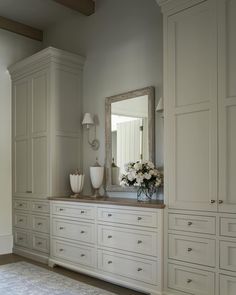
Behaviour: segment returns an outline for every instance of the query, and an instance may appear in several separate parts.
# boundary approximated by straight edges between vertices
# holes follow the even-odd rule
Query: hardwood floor
[[[37,265],[55,272],[71,278],[84,283],[112,292],[118,295],[144,295],[144,293],[137,292],[132,290],[115,285],[95,278],[91,277],[75,272],[65,269],[61,267],[57,266],[52,269],[50,268],[46,265],[23,257],[15,254],[10,254],[6,255],[0,255],[0,265],[2,265],[16,262],[21,261],[26,261],[33,264]]]

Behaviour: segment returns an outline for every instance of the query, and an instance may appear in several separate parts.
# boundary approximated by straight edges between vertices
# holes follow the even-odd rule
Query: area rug
[[[3,295],[113,295],[115,294],[103,290],[69,278],[38,266],[25,262],[18,262],[0,266],[0,294]]]

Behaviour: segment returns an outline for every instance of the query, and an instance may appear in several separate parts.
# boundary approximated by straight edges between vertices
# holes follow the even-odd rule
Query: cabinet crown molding
[[[175,13],[186,8],[197,4],[204,1],[205,0],[156,0],[157,4],[161,7],[162,12],[165,13],[170,14]]]
[[[20,77],[25,74],[26,74],[30,71],[37,69],[41,67],[46,67],[51,62],[62,64],[66,66],[70,66],[76,70],[81,70],[83,67],[85,61],[85,57],[59,49],[52,47],[48,47],[18,62],[13,65],[8,67],[8,70],[13,79]]]

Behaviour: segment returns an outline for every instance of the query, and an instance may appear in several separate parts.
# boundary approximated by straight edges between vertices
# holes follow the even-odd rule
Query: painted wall
[[[84,134],[83,150],[84,170],[86,177],[85,193],[90,193],[89,176],[89,171],[88,167],[94,163],[97,156],[101,164],[104,164],[105,156],[105,97],[148,86],[156,86],[156,104],[162,92],[162,18],[159,7],[154,0],[96,0],[96,13],[90,17],[86,17],[79,15],[65,22],[55,25],[46,31],[44,46],[52,45],[75,53],[79,53],[86,56],[86,62],[84,70],[83,109],[84,112],[90,112],[98,116],[99,124],[96,132],[101,144],[99,151],[95,152],[91,150],[87,143],[87,134]],[[156,117],[156,157],[158,166],[163,164],[163,122],[159,114]]]
[[[12,217],[11,184],[11,82],[9,74],[7,70],[8,66],[32,54],[40,49],[42,45],[41,42],[31,40],[27,38],[2,30],[0,30],[0,102],[0,174],[0,250],[0,254],[11,252],[12,242]]]

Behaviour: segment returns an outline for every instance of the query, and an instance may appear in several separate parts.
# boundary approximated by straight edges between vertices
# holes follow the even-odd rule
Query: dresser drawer
[[[32,229],[39,232],[45,233],[49,233],[49,217],[45,216],[32,215]]]
[[[41,201],[32,201],[31,204],[31,209],[33,212],[42,213],[49,213],[50,209],[49,206],[49,202]]]
[[[220,220],[220,235],[225,236],[232,237],[236,237],[236,218],[227,218],[221,217]]]
[[[49,237],[47,236],[41,235],[37,233],[33,233],[32,236],[32,249],[46,253],[49,253]]]
[[[102,250],[98,250],[98,268],[106,272],[113,273],[113,274],[122,276],[125,278],[133,279],[139,281],[147,283],[156,284],[158,275],[157,274],[157,262],[155,261],[128,256],[115,253]]]
[[[98,210],[98,220],[104,222],[126,224],[151,227],[157,228],[158,225],[157,212],[151,212],[149,211],[145,212],[145,210],[141,211],[135,210],[130,209],[130,210],[125,209],[125,210],[116,209],[103,207],[99,207]]]
[[[215,240],[208,239],[198,238],[176,235],[169,234],[169,258],[187,262],[205,265],[208,266],[215,266]]]
[[[13,201],[13,205],[14,209],[27,211],[30,210],[30,202],[28,200],[14,199]]]
[[[53,218],[52,225],[52,232],[53,236],[64,238],[66,238],[77,241],[89,243],[94,243],[95,241],[95,228],[94,224],[90,224],[85,222],[80,222],[64,220]]]
[[[183,266],[172,264],[168,264],[168,287],[175,290],[188,293],[200,295],[215,295],[214,288],[215,280],[214,273],[209,272],[195,269]],[[226,295],[225,293],[221,295]]]
[[[220,268],[223,269],[236,272],[236,243],[232,242],[224,241],[220,241]]]
[[[236,277],[234,277],[226,275],[220,274],[220,295],[235,295],[236,293]]]
[[[153,232],[144,231],[140,231],[118,227],[109,227],[111,226],[98,225],[98,242],[100,246],[109,247],[118,249],[126,251],[136,252],[137,253],[155,256],[157,255],[157,234]]]
[[[55,214],[61,216],[73,217],[83,219],[89,219],[94,220],[95,218],[95,211],[94,207],[79,205],[75,204],[71,205],[59,203],[53,203],[52,206],[52,214]]]
[[[30,248],[30,234],[28,232],[20,231],[16,229],[14,232],[14,243],[15,245],[27,248]]]
[[[172,230],[177,230],[189,232],[203,233],[210,234],[215,234],[216,232],[216,224],[215,217],[198,216],[192,215],[185,215],[179,214],[169,213],[169,229]]]
[[[18,212],[20,211],[15,211],[14,216],[14,225],[19,228],[28,229],[31,227],[30,224],[30,215],[26,213]]]
[[[70,243],[63,242],[55,239],[53,239],[52,242],[52,256],[67,260],[75,264],[80,264],[85,265],[90,267],[94,267],[96,266],[95,259],[95,249],[91,247],[78,245],[74,245]]]

